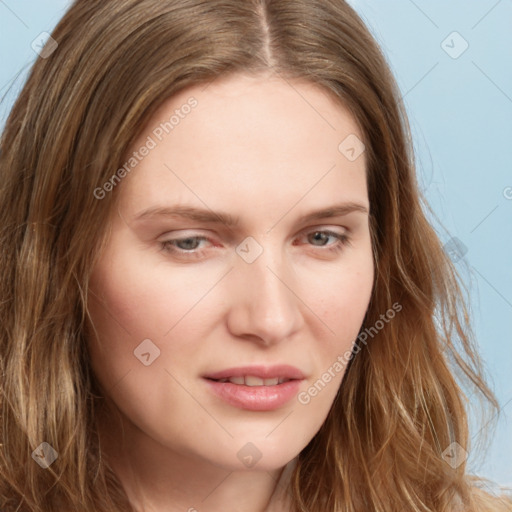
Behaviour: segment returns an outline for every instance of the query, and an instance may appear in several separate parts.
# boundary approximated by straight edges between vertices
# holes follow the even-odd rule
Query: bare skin
[[[185,90],[165,102],[147,125],[133,149],[140,148],[150,135],[157,143],[114,191],[120,194],[119,208],[112,220],[112,233],[91,278],[90,316],[97,334],[89,343],[93,369],[108,398],[121,413],[104,417],[103,431],[106,453],[137,511],[256,512],[286,510],[288,469],[324,422],[343,378],[343,370],[331,370],[339,356],[353,347],[371,297],[374,270],[368,217],[369,203],[365,173],[365,153],[353,160],[337,147],[349,136],[363,138],[352,116],[315,85],[299,82],[288,83],[276,77],[235,75]],[[292,399],[271,410],[251,410],[230,404],[211,391],[205,375],[228,368],[256,365],[267,367],[278,364],[292,365],[304,374]],[[151,208],[170,208],[180,205],[229,214],[239,222],[235,226],[162,214],[148,215]],[[153,131],[193,96],[198,104],[160,141]],[[306,214],[347,203],[359,204],[361,210],[304,220]],[[306,405],[298,400],[330,367],[331,379]],[[142,358],[134,353],[145,339]]]

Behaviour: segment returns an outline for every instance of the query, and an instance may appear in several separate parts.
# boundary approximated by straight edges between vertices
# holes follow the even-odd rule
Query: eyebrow
[[[186,206],[172,206],[160,207],[156,206],[142,211],[134,217],[134,221],[137,222],[160,217],[183,218],[190,220],[211,224],[223,224],[230,228],[238,226],[240,218],[225,212]],[[354,212],[369,214],[368,210],[364,205],[352,202],[339,204],[330,206],[324,209],[314,211],[300,217],[299,224],[321,219],[344,216]]]

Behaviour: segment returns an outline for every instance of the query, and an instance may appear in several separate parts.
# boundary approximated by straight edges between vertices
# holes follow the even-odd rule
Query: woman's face
[[[88,343],[93,369],[105,392],[136,432],[137,443],[232,470],[253,468],[269,470],[284,466],[306,446],[324,422],[342,380],[348,357],[363,321],[371,295],[374,272],[368,213],[369,207],[362,136],[352,116],[313,84],[239,75],[219,78],[208,86],[192,87],[166,101],[153,117],[127,157],[127,167],[102,192],[121,194],[110,237],[92,274],[89,310],[97,336]]]

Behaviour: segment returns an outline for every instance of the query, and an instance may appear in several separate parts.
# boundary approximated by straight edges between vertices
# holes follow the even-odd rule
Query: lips
[[[272,386],[280,384],[287,382],[292,379],[284,377],[279,377],[264,379],[251,375],[244,376],[234,377],[219,379],[215,381],[220,382],[231,382],[232,384],[243,385],[251,387],[258,386]]]
[[[290,380],[299,380],[304,379],[304,375],[298,368],[288,365],[275,365],[273,366],[249,366],[232,368],[208,374],[203,377],[217,381],[225,380],[238,384],[242,384],[240,378],[244,378],[244,383],[249,386],[262,385],[275,385],[264,382],[267,381],[278,379],[278,383]],[[239,378],[236,382],[232,380]]]
[[[233,368],[205,375],[204,378],[210,390],[223,401],[234,407],[251,411],[271,411],[286,405],[298,392],[304,376],[302,372],[294,367],[286,365],[280,365],[271,367],[257,366]]]

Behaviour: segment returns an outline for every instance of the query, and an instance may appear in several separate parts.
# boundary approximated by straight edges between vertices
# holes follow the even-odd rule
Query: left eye
[[[330,238],[334,238],[342,242],[346,240],[346,236],[341,234],[329,231],[315,231],[308,234],[308,240],[312,240],[317,241],[324,242]],[[321,243],[319,244],[312,244],[321,247],[333,244]]]

